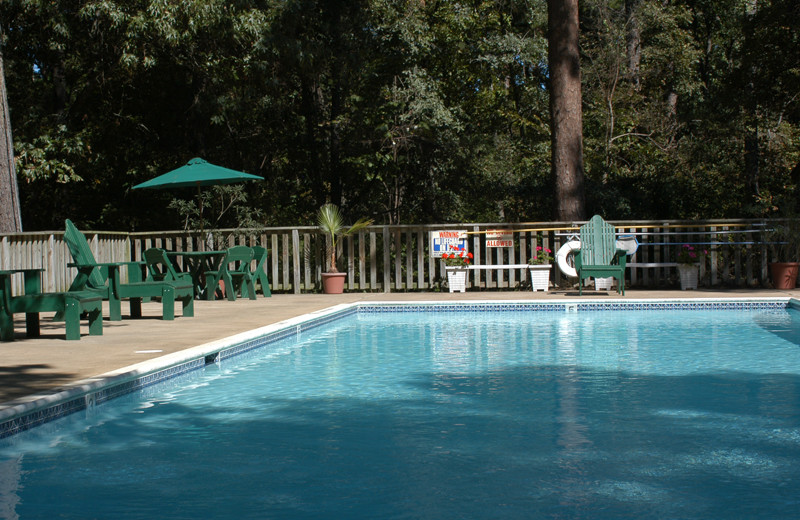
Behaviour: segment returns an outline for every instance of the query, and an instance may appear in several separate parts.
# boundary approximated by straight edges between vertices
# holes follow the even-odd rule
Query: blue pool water
[[[798,518],[800,502],[800,313],[789,311],[690,311],[435,313],[360,314],[113,401],[0,442],[0,518],[411,518],[416,519],[495,518]]]

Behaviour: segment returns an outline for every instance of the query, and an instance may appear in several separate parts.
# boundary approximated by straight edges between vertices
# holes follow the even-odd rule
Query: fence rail
[[[347,272],[346,291],[441,291],[446,280],[443,262],[430,256],[429,233],[436,230],[460,230],[468,232],[468,244],[477,264],[524,264],[538,245],[556,251],[574,235],[582,222],[505,223],[372,226],[342,240],[339,269]],[[768,285],[767,265],[776,258],[776,244],[769,241],[769,231],[778,221],[762,220],[716,220],[707,221],[612,221],[620,235],[634,235],[641,245],[630,262],[652,266],[628,268],[629,286],[664,287],[677,284],[677,275],[671,263],[682,243],[709,250],[700,269],[701,285],[754,287]],[[142,259],[142,251],[152,246],[178,251],[223,248],[235,245],[262,245],[269,250],[267,270],[273,292],[303,293],[321,291],[321,273],[326,269],[325,238],[316,227],[275,227],[259,229],[220,230],[204,234],[174,231],[138,233],[84,231],[98,262],[118,262]],[[67,289],[76,272],[66,265],[71,261],[62,231],[12,234],[0,234],[0,269],[43,268],[43,291],[62,291]],[[468,287],[483,289],[518,289],[530,286],[527,273],[511,269],[471,271]],[[511,230],[514,247],[496,248],[487,246],[486,231],[499,229]],[[558,285],[573,283],[554,268],[553,282]],[[15,280],[15,290],[22,280]]]

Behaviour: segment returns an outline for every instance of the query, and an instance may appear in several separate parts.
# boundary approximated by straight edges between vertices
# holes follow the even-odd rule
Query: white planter
[[[465,292],[466,287],[467,269],[448,269],[447,273],[449,292]]]
[[[678,269],[680,280],[681,290],[693,289],[697,289],[698,285],[698,274],[699,266],[695,265],[679,264]]]
[[[550,276],[550,272],[552,265],[548,264],[544,264],[542,265],[530,265],[529,268],[531,279],[532,290],[535,292],[539,290],[547,292],[549,288]]]
[[[615,280],[614,277],[609,277],[605,278],[594,278],[595,290],[611,290],[613,284]]]

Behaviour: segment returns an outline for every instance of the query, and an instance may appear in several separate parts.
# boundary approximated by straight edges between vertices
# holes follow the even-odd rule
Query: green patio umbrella
[[[197,187],[201,217],[203,212],[202,198],[200,196],[200,187],[206,186],[230,184],[252,180],[264,181],[262,177],[219,166],[209,163],[201,158],[193,158],[185,165],[145,182],[135,185],[132,189],[164,189],[184,187]]]
[[[185,165],[148,181],[136,185],[132,189],[163,189],[181,187],[206,186],[236,183],[251,180],[263,180],[262,177],[226,168],[209,163],[201,158],[193,158]]]

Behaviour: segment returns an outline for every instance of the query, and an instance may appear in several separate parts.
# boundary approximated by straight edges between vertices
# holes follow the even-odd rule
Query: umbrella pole
[[[201,188],[199,182],[197,185],[197,195],[199,206],[200,232],[200,250],[205,250],[205,241],[204,225],[203,210],[203,200],[201,196]]]

